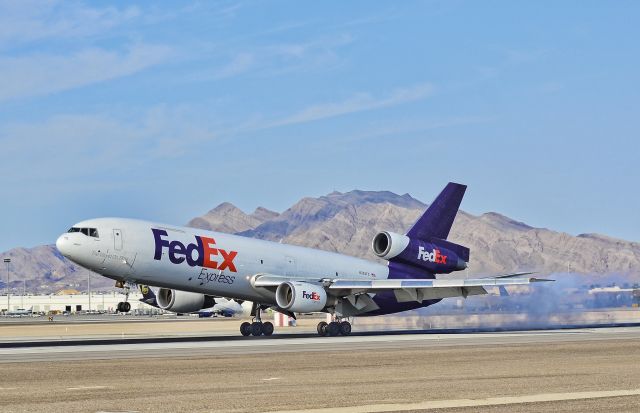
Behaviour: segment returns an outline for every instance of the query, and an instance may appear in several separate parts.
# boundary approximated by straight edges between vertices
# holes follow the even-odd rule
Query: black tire
[[[320,336],[326,336],[328,333],[328,325],[326,322],[322,321],[323,322],[318,323],[317,327],[317,331]]]
[[[254,336],[258,336],[262,335],[263,331],[263,327],[261,322],[253,322],[251,325],[251,334]]]
[[[266,336],[270,336],[273,334],[274,330],[274,325],[270,322],[264,322],[262,325],[262,333]]]
[[[328,331],[328,336],[337,336],[339,333],[340,335],[340,326],[338,322],[332,322],[328,324],[327,332]]]
[[[243,322],[240,327],[240,331],[243,336],[247,336],[251,335],[251,323],[247,322]]]
[[[347,321],[342,321],[340,324],[340,334],[344,335],[342,336],[347,336],[351,334],[352,328],[351,324]]]
[[[120,302],[117,305],[116,313],[122,312],[122,304],[124,303]]]
[[[131,304],[128,302],[124,302],[123,305],[123,312],[129,312],[131,309]]]

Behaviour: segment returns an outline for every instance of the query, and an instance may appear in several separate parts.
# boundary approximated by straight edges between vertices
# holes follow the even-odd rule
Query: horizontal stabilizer
[[[470,258],[470,249],[464,246],[457,244],[442,239],[433,238],[426,240],[433,243],[440,247],[447,249],[453,252],[461,259],[466,262],[469,262]]]

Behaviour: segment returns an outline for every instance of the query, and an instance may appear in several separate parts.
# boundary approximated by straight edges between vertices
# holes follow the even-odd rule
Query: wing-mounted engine
[[[442,239],[432,238],[425,240],[413,239],[407,236],[385,231],[377,234],[372,240],[372,249],[377,256],[386,260],[405,264],[422,269],[431,273],[448,273],[466,268],[469,257],[469,249],[465,247]]]
[[[189,292],[164,288],[160,288],[157,295],[156,300],[159,307],[164,310],[179,313],[189,313],[212,307],[216,304],[214,298],[211,296],[198,293]]]
[[[276,300],[277,304],[280,308],[294,312],[315,312],[323,310],[327,304],[327,294],[323,286],[304,282],[288,281],[280,284],[276,290]]]

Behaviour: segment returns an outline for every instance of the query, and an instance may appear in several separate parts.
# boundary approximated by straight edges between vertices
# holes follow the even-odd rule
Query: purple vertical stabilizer
[[[434,238],[446,239],[448,236],[460,205],[466,189],[466,185],[449,182],[443,190],[428,208],[424,214],[420,217],[406,235],[412,239],[426,240]]]

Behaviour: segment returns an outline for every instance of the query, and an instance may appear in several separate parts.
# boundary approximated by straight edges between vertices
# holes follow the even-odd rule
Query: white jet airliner
[[[33,314],[33,310],[32,312],[33,307],[28,308],[30,309],[19,308],[15,310],[10,310],[6,312],[7,317],[8,316],[15,317],[28,316]]]
[[[254,302],[252,323],[244,322],[239,329],[243,335],[272,335],[273,324],[261,321],[260,311],[267,308],[295,317],[295,313],[326,312],[333,314],[333,322],[319,322],[318,335],[347,335],[352,332],[347,317],[389,314],[429,306],[449,297],[487,294],[485,287],[521,285],[544,280],[524,276],[532,273],[516,273],[477,279],[438,279],[435,274],[445,274],[466,268],[470,249],[446,240],[467,186],[450,182],[405,235],[384,231],[377,234],[372,241],[373,252],[388,263],[384,265],[341,254],[221,233],[138,220],[117,218],[98,218],[77,223],[57,240],[56,246],[64,256],[84,267],[116,281],[116,286],[127,288],[134,284],[157,286],[157,305],[164,310],[187,313],[211,307],[217,297]],[[130,306],[126,301],[119,305],[120,311],[127,311]]]

